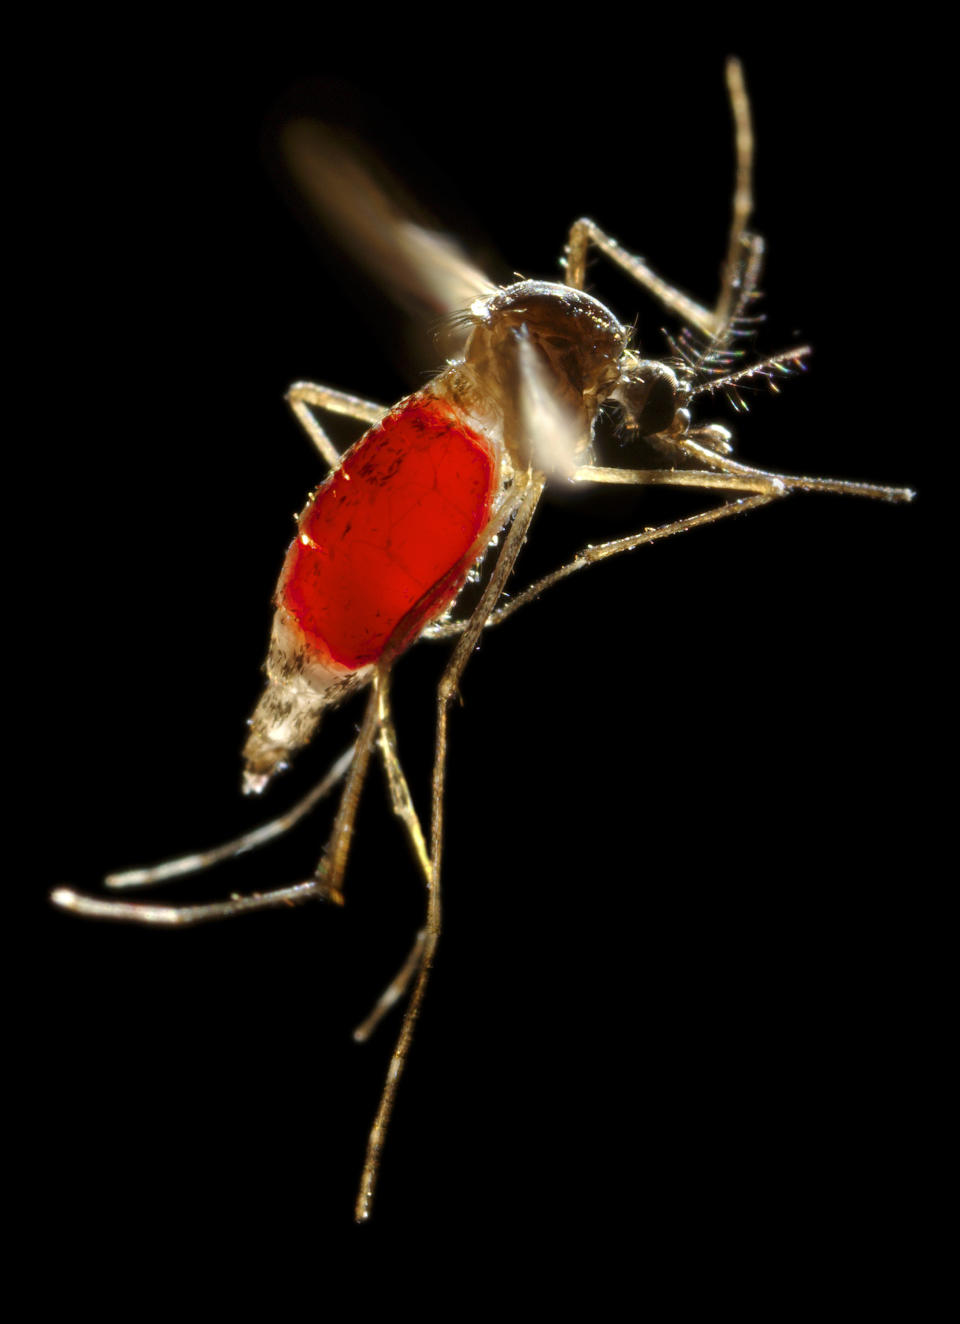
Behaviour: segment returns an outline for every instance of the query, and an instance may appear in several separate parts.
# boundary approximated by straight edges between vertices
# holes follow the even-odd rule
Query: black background
[[[390,60],[336,47],[320,24],[292,30],[279,57],[257,35],[132,34],[116,57],[88,38],[37,93],[53,152],[45,394],[32,435],[45,471],[28,560],[28,652],[38,649],[44,728],[31,734],[42,827],[29,877],[41,926],[29,1084],[47,1231],[149,1264],[158,1252],[291,1259],[350,1232],[350,1210],[396,1020],[360,1049],[349,1034],[404,957],[423,910],[421,888],[375,769],[361,807],[344,908],[271,913],[179,934],[85,922],[47,909],[46,890],[226,839],[291,802],[348,742],[359,706],[332,717],[316,746],[261,805],[239,798],[239,753],[265,650],[273,585],[296,512],[321,469],[282,400],[288,383],[306,377],[385,401],[408,391],[376,319],[297,223],[269,179],[269,128],[298,97],[325,101],[391,157],[447,225],[469,226],[522,275],[554,275],[569,221],[587,213],[681,287],[709,302],[723,253],[733,161],[723,56],[742,53],[757,126],[757,228],[769,239],[763,350],[813,343],[810,371],[733,423],[742,457],[772,468],[919,486],[922,476],[891,356],[911,297],[892,265],[906,217],[896,50],[852,55],[827,41],[722,38],[689,52],[680,31],[623,21],[542,43],[504,27],[474,39],[397,30]],[[389,1139],[369,1238],[484,1239],[512,1258],[537,1234],[557,1253],[629,1258],[691,1293],[722,1279],[743,1287],[760,1261],[785,1290],[814,1293],[823,1273],[873,1271],[910,1178],[912,1143],[900,1122],[914,1062],[905,1006],[916,941],[913,711],[920,672],[917,567],[922,501],[909,508],[812,495],[624,557],[566,584],[486,638],[466,674],[453,724],[444,866],[446,931]],[[539,516],[515,582],[526,583],[585,544],[673,518],[704,504],[658,493],[553,500]],[[446,650],[424,643],[398,666],[394,696],[402,753],[422,814],[427,814],[435,684]],[[278,885],[307,877],[326,839],[323,811],[281,845],[169,891],[183,900]],[[658,354],[664,317],[643,295],[596,262],[591,284]]]

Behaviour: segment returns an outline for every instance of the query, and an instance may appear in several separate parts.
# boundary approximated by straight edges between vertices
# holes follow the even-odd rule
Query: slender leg
[[[772,496],[782,496],[791,491],[817,491],[870,498],[894,502],[909,502],[914,496],[912,490],[850,481],[771,473],[736,462],[710,448],[686,439],[677,444],[685,454],[713,467],[713,471],[672,469],[634,470],[586,465],[574,472],[571,479],[580,484],[598,483],[620,485],[661,485],[762,493]]]
[[[705,334],[712,335],[716,325],[714,314],[655,274],[642,259],[630,253],[604,232],[590,218],[579,218],[570,228],[566,250],[566,284],[578,289],[584,288],[588,247],[592,244],[645,288],[670,311]]]
[[[353,1040],[359,1043],[366,1042],[384,1017],[403,996],[421,965],[427,933],[423,928],[418,933],[409,954],[400,970],[378,999],[370,1013],[353,1032]]]
[[[378,665],[374,672],[371,692],[355,747],[354,756],[344,788],[326,851],[319,861],[312,881],[342,901],[341,885],[352,842],[355,819],[361,793],[379,724],[379,692],[388,675],[388,669]]]
[[[209,904],[173,906],[107,900],[76,892],[69,888],[59,888],[52,893],[51,900],[60,907],[85,916],[164,926],[186,926],[266,908],[297,903],[315,896],[341,903],[342,897],[329,891],[318,879],[306,883]],[[354,756],[353,746],[340,757],[320,783],[283,815],[220,846],[164,862],[151,868],[130,870],[107,876],[105,884],[115,889],[154,885],[187,874],[202,871],[224,860],[266,844],[290,830],[342,779]]]
[[[104,880],[106,886],[115,889],[150,886],[192,873],[200,872],[220,862],[264,845],[284,834],[296,825],[344,776],[354,755],[355,747],[351,747],[341,755],[321,782],[291,807],[286,813],[219,846],[166,861],[156,866],[129,870],[109,875]]]
[[[753,208],[752,189],[753,139],[749,105],[739,60],[732,58],[727,62],[726,75],[735,128],[736,168],[731,227],[716,308],[712,312],[655,274],[642,259],[628,252],[589,218],[578,219],[571,228],[566,249],[566,283],[578,289],[584,289],[587,253],[591,243],[645,288],[671,312],[706,335],[713,336],[728,323],[737,293],[738,278],[749,261],[750,240],[745,229]]]
[[[912,490],[845,481],[766,473],[741,464],[687,438],[680,438],[676,442],[679,453],[715,466],[715,471],[673,470],[631,470],[585,466],[574,473],[575,482],[622,484],[687,486],[756,494],[675,522],[584,549],[568,563],[540,579],[491,613],[486,623],[489,627],[498,624],[547,589],[588,565],[647,543],[661,540],[722,519],[758,508],[794,491],[819,491],[872,498],[893,502],[909,502],[914,496]],[[446,621],[435,624],[424,636],[434,642],[462,635],[470,623],[463,621]]]
[[[487,619],[486,628],[499,624],[549,588],[588,566],[643,545],[665,539],[676,534],[681,534],[728,517],[746,513],[772,503],[776,498],[771,495],[760,494],[741,499],[677,521],[618,539],[585,548],[564,565],[544,576],[496,608]],[[463,633],[470,622],[446,622],[430,638],[450,638]]]
[[[389,786],[393,811],[403,823],[429,892],[432,878],[432,866],[420,822],[415,810],[407,781],[399,760],[396,735],[389,703],[389,680],[385,673],[378,682],[379,744]],[[426,942],[426,930],[420,930],[412,948],[401,969],[381,996],[368,1016],[354,1032],[354,1039],[362,1043],[368,1038],[384,1016],[406,991],[412,978],[419,970]],[[520,500],[520,493],[507,501],[465,557],[465,564],[472,564],[512,518]],[[405,637],[401,622],[397,638]]]
[[[734,58],[729,58],[726,68],[726,78],[734,122],[736,162],[735,182],[730,232],[726,259],[723,266],[720,292],[714,316],[714,329],[718,330],[728,324],[737,294],[738,274],[743,272],[745,260],[745,245],[749,245],[746,227],[753,209],[752,177],[753,163],[753,137],[750,109],[740,62]]]
[[[297,382],[289,388],[286,398],[298,420],[332,470],[339,466],[340,455],[312,412],[311,408],[322,408],[332,413],[356,419],[369,425],[379,422],[389,410],[384,407],[341,391],[307,382]]]
[[[147,903],[128,903],[91,897],[61,887],[52,893],[51,900],[60,907],[85,916],[167,926],[184,926],[232,916],[250,911],[299,902],[316,896],[343,905],[341,885],[350,847],[357,806],[379,722],[378,689],[383,674],[378,669],[356,746],[335,767],[332,774],[321,785],[324,791],[342,776],[348,765],[349,771],[332,831],[328,851],[322,858],[312,879],[306,882],[264,893],[255,893],[221,902],[191,906],[160,906]],[[300,817],[320,796],[314,792],[287,815],[239,840],[243,850],[278,835]],[[203,856],[193,856],[170,864],[200,869],[215,861]],[[218,859],[233,852],[234,842],[208,853]],[[184,867],[169,869],[159,865],[163,877],[189,870]],[[157,881],[156,871],[141,871],[147,873],[147,881]]]
[[[441,927],[440,856],[442,837],[442,803],[445,777],[446,733],[449,706],[457,690],[458,682],[489,615],[501,594],[521,548],[545,483],[545,476],[537,475],[531,480],[518,505],[512,526],[505,539],[491,577],[442,677],[438,692],[436,747],[432,797],[431,852],[432,867],[428,891],[427,917],[414,987],[407,1006],[368,1143],[365,1163],[355,1213],[358,1223],[369,1218],[385,1135],[431,969]]]
[[[199,923],[227,918],[253,911],[295,904],[312,899],[323,899],[342,905],[342,896],[326,887],[320,880],[313,880],[264,893],[256,893],[222,902],[195,905],[171,906],[103,900],[60,887],[51,894],[51,902],[73,913],[89,917],[163,926],[190,926]]]
[[[431,878],[431,864],[424,835],[414,807],[408,784],[399,760],[396,735],[389,704],[388,686],[385,679],[379,690],[379,739],[380,751],[387,777],[393,811],[399,817],[407,832],[413,852],[428,886]]]
[[[387,682],[385,678],[379,690],[379,745],[390,789],[392,808],[405,827],[413,851],[429,890],[432,868],[420,822],[415,810],[407,781],[398,757],[396,734],[390,710]],[[370,1013],[354,1031],[353,1036],[356,1042],[365,1042],[386,1014],[405,993],[420,964],[427,931],[421,930],[417,935],[412,948],[402,967],[379,998]]]

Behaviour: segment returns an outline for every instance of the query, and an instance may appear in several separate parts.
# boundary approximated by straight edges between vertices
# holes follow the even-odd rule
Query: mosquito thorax
[[[591,425],[600,404],[612,393],[620,378],[620,364],[630,333],[603,304],[590,295],[564,285],[543,281],[522,281],[503,288],[471,306],[474,325],[464,352],[464,365],[475,378],[484,380],[484,390],[498,395],[504,403],[515,389],[517,365],[516,346],[521,336],[535,349],[558,398],[582,412]]]

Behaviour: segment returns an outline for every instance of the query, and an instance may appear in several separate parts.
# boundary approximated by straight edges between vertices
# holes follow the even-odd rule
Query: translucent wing
[[[297,189],[321,224],[376,285],[421,322],[445,318],[465,310],[475,299],[489,295],[496,287],[454,240],[431,225],[405,195],[403,189],[384,167],[348,137],[316,121],[298,118],[282,129],[279,141],[285,165]],[[444,352],[457,352],[465,330],[452,324],[444,338]]]
[[[577,466],[578,458],[590,440],[590,425],[584,416],[563,399],[554,374],[545,358],[537,352],[525,327],[513,337],[513,349],[516,357],[515,374],[512,393],[520,435],[526,439],[533,462],[538,469],[553,477],[568,477]]]

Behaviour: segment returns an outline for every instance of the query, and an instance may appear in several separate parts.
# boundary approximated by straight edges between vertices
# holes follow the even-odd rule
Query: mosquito
[[[736,461],[731,430],[716,422],[694,422],[693,410],[704,397],[724,395],[737,407],[740,387],[776,382],[803,367],[808,346],[747,362],[743,345],[756,330],[755,307],[764,243],[750,228],[754,136],[740,63],[731,58],[726,73],[735,130],[736,170],[730,232],[716,304],[707,309],[667,282],[587,218],[570,226],[562,282],[522,279],[495,286],[451,239],[412,218],[331,131],[306,120],[288,125],[283,144],[292,173],[340,242],[403,302],[412,296],[444,316],[450,356],[438,376],[391,408],[307,381],[291,386],[286,400],[331,472],[307,500],[280,573],[263,692],[250,719],[244,754],[244,790],[258,795],[315,735],[325,712],[363,689],[369,692],[355,744],[337,760],[321,783],[284,815],[214,849],[107,877],[106,886],[116,891],[147,886],[200,870],[281,836],[342,782],[339,803],[325,850],[312,877],[292,885],[208,904],[178,906],[103,899],[62,887],[52,893],[55,904],[80,915],[164,926],[181,926],[317,899],[340,905],[360,795],[373,757],[382,760],[394,811],[404,829],[426,889],[426,916],[407,959],[353,1037],[365,1041],[395,1003],[408,998],[368,1143],[355,1212],[360,1223],[370,1216],[387,1128],[440,938],[442,845],[449,714],[460,679],[482,633],[570,575],[617,555],[811,490],[904,503],[914,495],[907,489],[770,472]],[[685,518],[593,546],[507,600],[505,589],[547,483],[688,487],[723,494],[727,501]],[[420,638],[456,641],[438,686],[430,820],[421,824],[400,760],[389,698],[396,660]],[[593,249],[626,273],[683,325],[664,359],[645,358],[628,327],[585,289],[588,253]],[[627,434],[646,443],[658,462],[649,468],[605,467],[594,458],[594,435],[600,411],[617,414]],[[358,421],[367,430],[340,455],[317,417],[321,411]],[[453,615],[461,589],[486,557],[479,601],[464,618]]]

